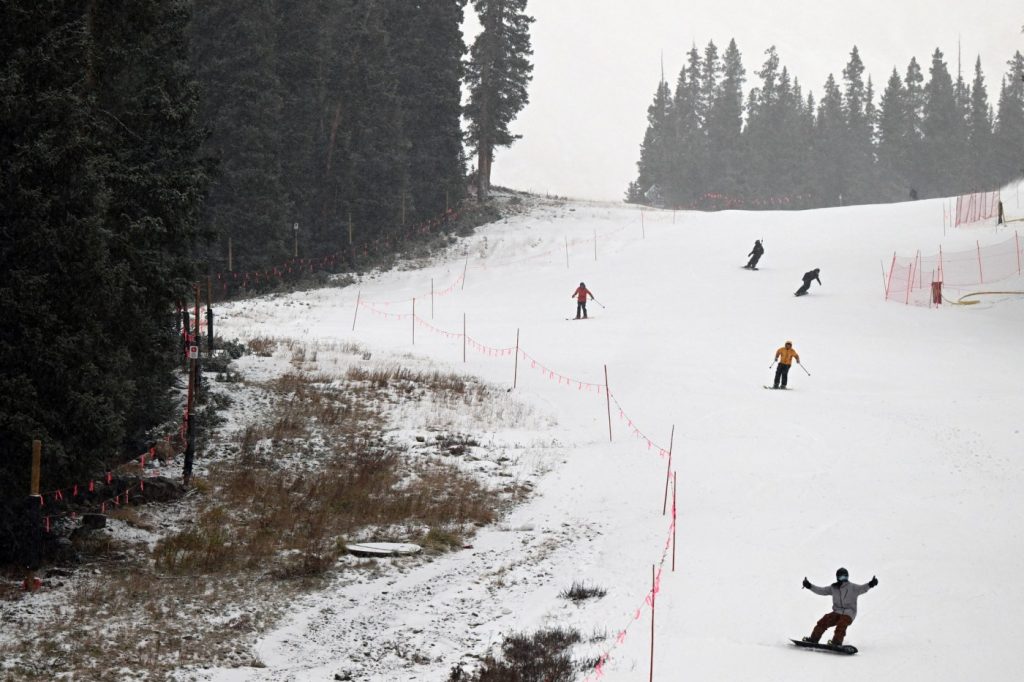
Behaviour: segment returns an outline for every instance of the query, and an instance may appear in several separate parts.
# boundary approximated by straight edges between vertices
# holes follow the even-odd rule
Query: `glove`
[[[868,585],[872,588],[876,587],[878,585],[878,581],[877,577],[873,576],[873,578],[869,581]]]
[[[811,585],[811,584],[807,578],[805,577],[802,584],[804,589],[810,589]]]

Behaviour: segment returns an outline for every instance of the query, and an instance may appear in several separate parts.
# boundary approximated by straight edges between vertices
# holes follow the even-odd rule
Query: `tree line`
[[[754,87],[745,95],[746,71],[734,39],[721,54],[712,40],[702,52],[693,46],[673,90],[662,77],[648,111],[648,125],[640,150],[637,179],[627,187],[626,201],[664,206],[705,208],[760,207],[809,208],[945,196],[996,188],[1024,171],[1024,57],[1019,50],[1009,61],[995,105],[991,103],[979,56],[969,82],[959,70],[953,75],[941,50],[934,50],[926,79],[921,64],[913,57],[902,73],[894,67],[880,97],[855,45],[839,80],[829,74],[820,99],[804,94],[799,80],[782,64],[775,46],[768,48]]]
[[[527,102],[531,55],[525,0],[471,0],[484,28],[469,52],[461,31],[468,0],[135,0],[11,0],[0,5],[0,36],[5,66],[0,72],[0,245],[0,360],[0,496],[26,494],[32,439],[44,441],[43,488],[60,486],[102,470],[145,448],[154,427],[174,417],[174,371],[182,361],[174,307],[190,298],[192,283],[207,272],[260,268],[292,257],[343,253],[353,269],[368,244],[397,248],[412,226],[456,208],[467,195],[466,146],[489,162],[495,148],[513,143],[507,125]],[[463,85],[473,104],[463,109]]]

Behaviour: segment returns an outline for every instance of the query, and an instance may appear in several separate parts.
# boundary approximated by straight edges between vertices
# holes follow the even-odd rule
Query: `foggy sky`
[[[959,37],[965,81],[972,81],[975,58],[980,54],[991,105],[995,107],[1006,63],[1017,49],[1024,51],[1024,4],[1019,0],[935,1],[877,0],[727,0],[719,2],[684,2],[680,0],[529,0],[528,12],[533,15],[534,79],[530,87],[531,102],[513,125],[513,132],[524,136],[509,149],[496,150],[491,182],[514,188],[581,198],[621,200],[628,182],[635,179],[640,143],[646,127],[646,111],[656,89],[663,53],[666,79],[673,88],[693,42],[701,51],[713,39],[722,54],[731,37],[736,39],[747,74],[746,92],[759,81],[755,74],[764,62],[764,50],[775,44],[782,64],[800,81],[805,98],[810,90],[818,101],[829,72],[839,81],[853,45],[858,47],[868,75],[873,76],[877,102],[894,66],[903,75],[911,56],[917,57],[927,82],[933,49],[941,48],[955,80]],[[479,30],[467,6],[467,44]]]

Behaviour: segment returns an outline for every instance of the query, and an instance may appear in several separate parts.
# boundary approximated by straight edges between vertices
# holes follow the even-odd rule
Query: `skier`
[[[570,295],[577,298],[577,310],[575,319],[580,319],[581,311],[583,319],[587,319],[587,311],[586,306],[588,294],[591,299],[594,298],[593,294],[587,288],[584,282],[580,282],[579,287]]]
[[[752,256],[749,261],[744,267],[747,269],[756,269],[757,264],[764,251],[763,247],[760,240],[756,240],[752,250],[748,255],[748,257]]]
[[[774,360],[779,362],[776,371],[772,388],[777,389],[787,389],[788,374],[792,361],[800,362],[799,356],[797,352],[793,347],[792,342],[787,340],[784,345],[777,350]]]
[[[802,587],[822,596],[831,596],[833,601],[833,609],[817,622],[810,637],[803,637],[804,642],[817,644],[826,630],[835,626],[833,638],[827,643],[831,646],[841,646],[845,637],[846,631],[856,617],[858,597],[878,585],[878,578],[873,576],[867,584],[861,585],[849,582],[847,569],[839,568],[836,573],[836,581],[828,587],[819,587],[810,583],[805,576]]]
[[[807,294],[811,284],[811,282],[817,280],[820,286],[822,284],[819,275],[819,269],[817,268],[804,274],[802,278],[804,284],[793,294],[796,296],[801,296]]]

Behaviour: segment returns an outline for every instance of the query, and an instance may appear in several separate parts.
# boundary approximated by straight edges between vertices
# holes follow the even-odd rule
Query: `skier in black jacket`
[[[816,280],[820,286],[822,284],[819,275],[819,269],[816,268],[804,274],[802,278],[804,284],[793,294],[796,296],[801,296],[807,294],[812,282]]]
[[[760,240],[756,240],[752,250],[747,256],[751,256],[750,261],[743,267],[747,269],[756,269],[757,264],[764,252],[764,249]]]

